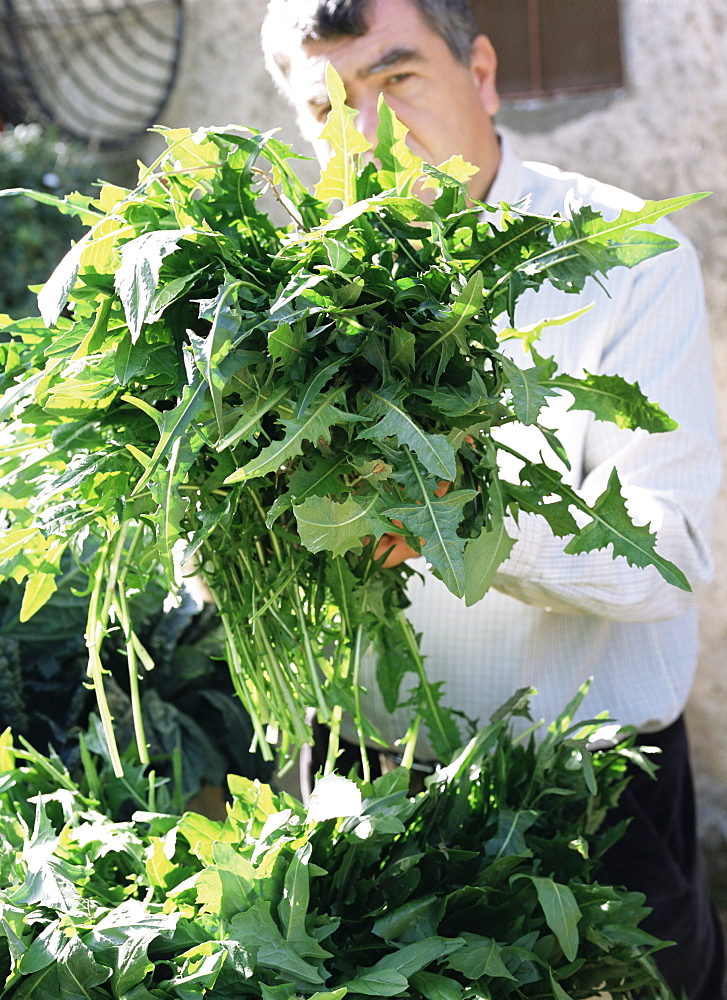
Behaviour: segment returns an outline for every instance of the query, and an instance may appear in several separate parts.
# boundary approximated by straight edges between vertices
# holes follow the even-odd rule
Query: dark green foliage
[[[233,801],[224,824],[189,813],[181,818],[163,811],[171,805],[168,791],[129,766],[115,779],[108,760],[88,753],[77,786],[57,759],[45,759],[28,747],[12,753],[7,735],[0,746],[0,908],[0,960],[9,974],[2,998],[115,1000],[195,1000],[202,997],[271,1000],[401,997],[405,1000],[588,1000],[601,990],[626,1000],[670,1000],[649,956],[660,944],[639,929],[644,897],[597,883],[598,859],[614,833],[603,827],[604,814],[623,788],[627,766],[641,757],[627,742],[616,749],[592,753],[586,747],[600,723],[570,729],[575,702],[536,745],[531,736],[513,737],[510,717],[527,714],[527,692],[521,692],[449,767],[429,778],[427,791],[408,797],[408,773],[400,768],[367,786],[334,775],[319,782],[307,815],[299,802],[242,778],[231,778]],[[124,823],[108,819],[109,807],[119,799],[130,800],[139,811]]]
[[[253,728],[233,690],[218,621],[212,606],[199,607],[186,592],[178,606],[164,608],[167,595],[160,581],[150,581],[143,593],[132,600],[132,615],[137,634],[152,659],[154,670],[141,670],[141,706],[150,762],[158,777],[176,778],[181,801],[195,795],[204,784],[224,786],[228,771],[270,781],[273,766],[251,751]],[[23,591],[12,580],[0,585],[0,730],[9,727],[38,747],[52,746],[76,777],[80,772],[81,762],[78,733],[86,730],[97,702],[87,683],[88,652],[84,636],[89,604],[88,594],[78,592],[85,582],[84,569],[65,558],[59,588],[29,623],[18,620]],[[130,761],[134,756],[134,719],[130,695],[129,672],[122,633],[115,629],[103,649],[103,664],[108,673],[106,682],[114,713],[116,738]],[[93,735],[93,746],[103,751],[103,739]]]

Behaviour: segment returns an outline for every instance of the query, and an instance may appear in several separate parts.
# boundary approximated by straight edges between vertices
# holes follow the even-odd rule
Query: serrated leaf
[[[286,462],[302,453],[303,447],[306,442],[317,444],[319,440],[328,441],[330,436],[330,428],[335,424],[348,420],[356,420],[354,416],[336,408],[333,404],[343,391],[339,388],[320,398],[309,408],[303,418],[280,421],[286,433],[282,439],[273,442],[262,450],[258,456],[226,478],[225,483],[229,484],[254,478],[275,471]]]
[[[399,120],[386,102],[382,94],[379,98],[378,109],[377,144],[374,154],[379,164],[378,180],[383,190],[392,189],[399,195],[408,196],[413,181],[422,174],[422,159],[412,152],[406,144],[406,137],[409,131]]]
[[[590,510],[579,504],[594,520],[583,528],[571,540],[565,548],[565,553],[574,554],[612,546],[613,554],[624,556],[630,565],[644,567],[652,564],[667,582],[685,591],[690,591],[691,587],[681,570],[656,552],[656,535],[646,526],[634,525],[629,516],[621,492],[621,485],[615,468],[611,474],[607,488]]]
[[[357,185],[358,159],[371,148],[371,144],[355,126],[356,111],[346,105],[345,89],[341,79],[329,61],[326,67],[326,83],[331,103],[331,109],[325,126],[319,138],[328,142],[333,152],[323,171],[314,192],[316,198],[328,203],[339,199],[347,207],[353,205],[357,198]]]
[[[181,239],[195,233],[191,226],[182,229],[153,231],[141,235],[123,245],[121,249],[121,264],[115,276],[115,287],[123,306],[133,344],[138,340],[157,289],[161,265],[165,257],[176,250]]]
[[[343,502],[337,502],[325,497],[311,496],[302,503],[293,505],[301,542],[311,553],[327,549],[335,556],[341,555],[350,549],[359,546],[364,536],[379,535],[382,531],[382,522],[373,512],[382,505],[379,496],[375,494],[365,500],[349,494]]]
[[[593,302],[577,311],[537,322],[517,329],[511,327],[505,328],[498,332],[497,337],[498,341],[502,342],[512,339],[518,339],[522,341],[525,349],[530,350],[535,342],[541,335],[544,330],[553,326],[561,326],[578,318],[593,309]]]
[[[296,325],[294,329],[289,323],[279,323],[271,332],[268,337],[268,351],[273,358],[282,362],[285,366],[289,366],[298,358],[303,356],[303,348],[306,342],[305,329]]]
[[[457,529],[463,518],[463,506],[478,495],[475,490],[458,490],[441,497],[432,496],[422,489],[421,494],[421,503],[411,503],[388,507],[381,512],[383,516],[400,520],[413,535],[423,538],[422,551],[429,563],[437,570],[448,589],[457,597],[465,595],[466,577],[463,554],[466,540],[457,536]]]
[[[500,355],[499,360],[501,364],[505,381],[512,394],[512,408],[519,421],[527,426],[536,423],[541,410],[549,398],[558,394],[551,386],[551,370],[541,364],[527,369],[522,369],[504,355]]]
[[[380,420],[372,426],[359,432],[358,438],[381,441],[394,436],[401,445],[410,449],[429,473],[445,481],[453,481],[456,476],[456,458],[454,448],[444,434],[431,434],[423,430],[406,408],[406,389],[402,386],[395,384],[376,392],[372,389],[367,390],[371,402],[363,413],[365,417],[381,416]]]
[[[248,909],[235,915],[230,922],[230,934],[256,954],[256,965],[269,968],[307,984],[315,986],[323,986],[323,981],[317,969],[301,957],[293,946],[284,939],[270,912],[270,902],[259,899]]]
[[[691,195],[656,201],[646,201],[639,210],[622,210],[615,220],[610,221],[589,210],[580,214],[574,213],[571,223],[577,234],[575,239],[566,239],[566,246],[578,247],[588,241],[604,246],[620,265],[631,267],[650,257],[676,247],[676,241],[654,232],[637,230],[637,226],[651,225],[663,217],[706,197],[708,193],[696,193]],[[554,230],[555,239],[560,239],[565,233],[569,224],[565,223]]]
[[[447,310],[443,318],[426,324],[425,329],[440,334],[437,338],[427,346],[418,359],[418,368],[421,370],[424,359],[432,352],[438,352],[439,356],[436,368],[435,383],[456,350],[465,356],[469,349],[466,337],[467,330],[473,317],[481,310],[483,301],[483,273],[478,269],[467,281]]]
[[[614,422],[619,428],[633,429],[642,428],[651,433],[659,433],[676,429],[679,425],[665,413],[657,403],[651,403],[641,391],[638,383],[630,384],[618,375],[594,375],[586,372],[584,378],[577,378],[567,375],[557,375],[551,381],[550,385],[569,391],[575,399],[570,409],[591,411],[598,420]]]

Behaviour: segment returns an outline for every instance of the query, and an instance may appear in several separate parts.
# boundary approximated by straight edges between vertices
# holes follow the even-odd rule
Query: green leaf
[[[404,504],[388,507],[381,512],[383,516],[401,521],[411,533],[423,539],[422,550],[427,559],[438,572],[446,586],[456,596],[461,597],[465,594],[466,578],[463,553],[466,540],[458,536],[457,529],[463,519],[463,506],[478,495],[475,490],[459,490],[446,494],[442,497],[435,497],[428,492],[420,478],[420,502]]]
[[[655,549],[656,537],[647,526],[635,526],[629,516],[621,492],[621,486],[616,469],[611,472],[607,488],[590,509],[584,506],[582,501],[577,505],[593,517],[592,522],[584,527],[570,540],[565,549],[566,553],[573,554],[604,548],[611,544],[614,556],[620,555],[626,558],[629,565],[642,567],[653,565],[667,582],[685,591],[690,591],[691,587],[683,573],[675,565],[658,554]]]
[[[437,928],[444,909],[443,899],[433,893],[409,901],[396,909],[377,918],[373,927],[374,933],[388,942],[399,941],[406,942],[432,936]]]
[[[556,396],[557,392],[552,387],[552,375],[555,365],[542,364],[526,369],[521,369],[504,355],[500,355],[499,360],[502,366],[503,374],[507,386],[512,394],[512,407],[519,421],[526,426],[536,422],[542,408],[549,397]]]
[[[341,555],[350,549],[360,546],[363,536],[378,535],[382,533],[382,522],[373,512],[383,504],[377,493],[368,498],[360,499],[350,495],[342,502],[337,502],[325,497],[310,497],[300,504],[294,504],[293,508],[302,544],[311,552],[318,552],[327,549],[335,556]]]
[[[276,471],[284,463],[301,454],[306,441],[316,444],[321,440],[327,442],[330,437],[330,428],[341,421],[356,420],[355,416],[339,409],[333,405],[341,393],[342,389],[336,389],[331,392],[318,398],[303,418],[280,421],[286,433],[281,440],[274,441],[262,450],[258,456],[226,478],[225,485],[250,479]]]
[[[374,966],[369,969],[368,973],[377,972],[388,969],[395,969],[408,979],[413,974],[420,971],[431,963],[457,951],[465,945],[464,938],[446,938],[438,936],[432,936],[405,945],[381,958]]]
[[[483,276],[481,271],[476,271],[458,292],[453,287],[452,292],[456,297],[446,311],[443,319],[426,324],[425,329],[440,334],[421,354],[418,360],[418,366],[421,370],[424,359],[435,350],[439,355],[435,378],[436,382],[456,349],[463,355],[467,355],[469,351],[466,335],[472,320],[482,308],[483,300]]]
[[[408,987],[408,982],[405,976],[391,968],[380,971],[366,970],[347,982],[348,992],[352,994],[362,994],[366,996],[372,996],[391,997],[403,992]]]
[[[620,264],[631,267],[650,257],[676,247],[676,241],[653,232],[634,229],[638,226],[650,225],[666,215],[679,210],[707,196],[707,192],[658,201],[646,201],[641,209],[634,211],[623,209],[615,220],[609,222],[590,210],[583,212],[581,216],[574,214],[572,225],[578,234],[577,239],[566,239],[566,246],[578,247],[587,241],[606,247],[611,255]],[[559,240],[566,232],[569,224],[565,223],[554,229],[554,236]]]
[[[465,988],[452,979],[435,973],[422,971],[415,974],[410,980],[411,986],[423,995],[426,1000],[461,1000]]]
[[[249,897],[255,878],[254,870],[249,862],[240,856],[232,845],[216,841],[212,846],[213,864],[204,869],[197,877],[195,883],[198,903],[202,904],[202,912],[212,914],[223,920],[228,920],[247,906]]]
[[[57,589],[58,581],[56,573],[48,570],[40,570],[28,575],[21,608],[18,619],[22,622],[27,621],[48,602]]]
[[[142,327],[146,321],[158,285],[160,269],[164,258],[177,249],[180,240],[193,234],[195,229],[188,227],[182,229],[147,232],[124,244],[121,250],[121,265],[116,273],[115,286],[123,307],[133,344],[138,340]]]
[[[556,883],[554,879],[524,874],[519,874],[513,877],[513,881],[523,878],[530,880],[534,886],[547,923],[555,935],[567,960],[574,961],[578,953],[579,941],[578,923],[582,915],[572,891],[568,886]]]
[[[322,960],[330,957],[330,953],[323,948],[316,939],[308,933],[307,925],[310,897],[310,868],[309,864],[312,846],[310,842],[297,850],[285,874],[283,896],[277,908],[286,940],[295,947],[298,954],[303,957],[310,957]]]
[[[501,948],[494,939],[469,933],[463,935],[467,943],[448,960],[447,967],[463,974],[467,979],[475,980],[485,976],[493,978],[500,978],[517,982],[516,977],[511,974],[505,965],[501,955]]]
[[[466,578],[464,596],[466,605],[470,606],[482,599],[491,586],[499,566],[507,559],[516,541],[506,532],[504,516],[492,513],[490,530],[482,530],[479,536],[468,540],[464,552],[464,563]]]
[[[247,948],[256,953],[256,967],[266,967],[302,983],[315,986],[324,985],[318,969],[305,961],[298,953],[294,946],[284,939],[270,912],[270,901],[256,900],[249,909],[235,915],[230,922],[230,933]]]
[[[498,812],[496,833],[485,843],[485,852],[487,856],[496,859],[507,856],[532,857],[532,852],[527,846],[524,835],[536,821],[539,817],[540,813],[534,810],[522,810],[502,809]]]
[[[423,164],[421,158],[412,152],[406,144],[407,129],[394,114],[381,94],[379,98],[378,111],[377,144],[374,154],[379,164],[378,180],[383,190],[393,189],[400,195],[408,196],[413,181],[422,175]]]
[[[550,319],[545,319],[521,328],[505,328],[498,332],[497,337],[498,341],[502,342],[512,339],[520,339],[525,349],[529,351],[539,338],[544,330],[553,326],[560,326],[578,318],[593,309],[593,302],[582,309]]]
[[[567,994],[557,981],[554,972],[551,968],[549,972],[550,985],[553,992],[553,1000],[572,1000],[571,996]]]
[[[160,437],[149,462],[132,492],[132,496],[137,495],[147,484],[156,471],[159,465],[173,450],[177,441],[184,438],[190,426],[201,411],[206,401],[207,384],[198,372],[195,372],[190,383],[184,387],[181,399],[173,409],[164,412],[160,427]]]
[[[173,933],[180,916],[179,912],[166,913],[152,912],[139,901],[131,899],[113,909],[96,921],[91,932],[85,939],[90,948],[104,960],[112,964],[112,984],[117,995],[121,996],[144,980],[148,972],[153,970],[154,964],[148,956],[148,948],[158,938],[169,939]]]
[[[456,458],[454,448],[444,434],[431,434],[423,430],[404,405],[407,395],[406,387],[396,384],[377,391],[369,389],[367,393],[371,401],[364,412],[367,417],[382,416],[373,426],[359,432],[359,439],[382,441],[395,436],[401,446],[405,446],[413,452],[427,471],[445,481],[453,481],[456,476]]]
[[[568,390],[575,399],[570,409],[592,411],[598,420],[614,422],[619,428],[635,429],[642,428],[651,433],[658,433],[676,429],[679,425],[672,419],[655,403],[651,403],[641,391],[638,384],[630,384],[617,375],[593,375],[587,372],[584,378],[577,378],[567,375],[557,375],[549,383],[554,387]]]
[[[342,80],[329,61],[326,67],[326,84],[331,102],[331,109],[325,126],[319,138],[328,142],[332,150],[332,154],[323,171],[314,192],[316,198],[328,203],[339,199],[347,208],[357,200],[357,178],[359,158],[371,148],[371,144],[356,128],[354,123],[357,113],[346,105],[345,89]]]

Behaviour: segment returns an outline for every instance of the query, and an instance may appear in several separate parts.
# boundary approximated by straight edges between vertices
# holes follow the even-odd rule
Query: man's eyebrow
[[[400,47],[393,47],[385,52],[372,63],[362,69],[358,72],[358,76],[362,78],[368,77],[387,70],[406,62],[415,61],[422,61],[424,57],[418,50],[398,46]]]

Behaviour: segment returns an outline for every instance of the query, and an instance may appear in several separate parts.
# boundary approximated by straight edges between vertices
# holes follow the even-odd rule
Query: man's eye
[[[393,74],[387,78],[387,85],[396,85],[406,81],[413,75],[408,72],[403,72],[401,73]]]

